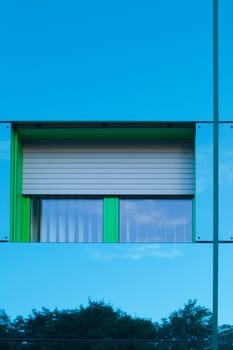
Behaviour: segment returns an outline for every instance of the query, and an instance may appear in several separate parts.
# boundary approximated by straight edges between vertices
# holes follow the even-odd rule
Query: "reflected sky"
[[[0,240],[5,240],[9,239],[10,227],[10,168],[10,154],[11,150],[10,141],[10,132],[11,128],[9,124],[4,123],[0,123]]]
[[[221,244],[219,248],[219,317],[220,321],[225,318],[227,322],[232,325],[233,324],[232,307],[233,283],[232,277],[233,255],[233,244]]]
[[[196,125],[195,146],[195,225],[196,241],[211,241],[213,238],[213,125],[205,123]]]
[[[99,121],[112,120],[130,121],[172,120],[179,121],[212,120],[212,0],[166,0],[126,1],[91,0],[87,2],[71,0],[64,2],[53,0],[49,1],[42,0],[38,3],[27,0],[7,2],[1,6],[0,21],[1,42],[0,69],[1,78],[0,91],[1,101],[0,120],[95,120]]]
[[[232,20],[233,12],[233,4],[231,0],[219,0],[219,88],[219,116],[221,121],[233,121],[233,107],[232,103],[233,85],[233,68],[232,63],[233,57],[232,42],[233,24]]]
[[[14,317],[19,314],[28,315],[33,307],[38,309],[44,306],[52,309],[56,307],[60,309],[77,307],[81,304],[87,305],[89,297],[93,300],[103,300],[133,315],[151,318],[158,321],[180,307],[190,299],[197,299],[199,304],[212,309],[212,249],[210,245],[176,244],[147,244],[46,244],[9,244],[0,246],[1,261],[5,263],[0,265],[1,285],[1,308],[5,309],[8,314]]]
[[[232,207],[233,185],[233,124],[230,123],[220,124],[219,131],[219,235],[221,240],[233,241],[233,226]]]
[[[123,242],[192,242],[192,200],[183,199],[181,200],[176,199],[170,200],[160,199],[145,199],[147,200],[139,199],[120,199],[120,241]]]

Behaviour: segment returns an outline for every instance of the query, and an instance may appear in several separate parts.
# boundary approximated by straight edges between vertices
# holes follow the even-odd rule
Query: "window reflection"
[[[172,200],[158,199],[154,200],[146,199],[122,199],[120,202],[120,241],[123,242],[192,242],[192,200],[184,199],[179,200],[177,199]]]
[[[64,199],[66,200],[58,199],[43,199],[41,205],[41,217],[40,240],[42,242],[102,242],[103,223],[103,201],[100,199],[93,200],[85,199]]]

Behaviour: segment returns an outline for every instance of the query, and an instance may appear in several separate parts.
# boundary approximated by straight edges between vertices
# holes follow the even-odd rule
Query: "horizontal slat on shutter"
[[[122,195],[151,195],[192,195],[194,191],[194,176],[193,145],[191,141],[178,140],[152,142],[61,142],[51,143],[47,142],[27,143],[23,146],[23,194],[58,195]]]

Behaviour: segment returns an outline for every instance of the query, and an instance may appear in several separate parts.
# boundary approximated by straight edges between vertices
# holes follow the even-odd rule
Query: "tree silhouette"
[[[43,308],[39,311],[35,310],[26,318],[19,316],[12,321],[10,319],[4,311],[0,310],[0,339],[20,339],[21,341],[16,343],[12,342],[0,342],[0,350],[100,350],[169,350],[173,349],[180,350],[206,350],[212,347],[206,342],[211,339],[212,321],[212,314],[207,308],[197,305],[196,300],[190,300],[180,309],[171,313],[169,317],[162,319],[161,323],[154,323],[150,320],[131,316],[119,309],[115,310],[112,306],[101,301],[90,301],[86,307],[81,306],[77,309],[65,310],[56,310],[51,311],[47,308]],[[219,328],[219,339],[223,341],[229,340],[233,340],[233,326],[229,325],[224,325]],[[232,349],[232,342],[220,344],[220,349],[224,350],[228,350]],[[41,342],[25,341],[27,339],[36,339]],[[192,341],[188,343],[178,341]],[[68,346],[66,340],[70,340]],[[76,342],[77,338],[80,342]]]
[[[149,320],[134,318],[119,310],[114,310],[112,306],[108,305],[103,302],[94,302],[90,301],[87,307],[79,306],[81,308],[73,310],[51,311],[45,308],[40,311],[33,310],[31,315],[26,319],[18,318],[14,323],[15,331],[21,338],[25,339],[29,338],[34,339],[52,339],[60,341],[56,343],[48,343],[21,345],[23,349],[26,345],[29,349],[43,350],[47,349],[51,350],[56,349],[63,350],[67,349],[67,344],[61,340],[65,339],[85,339],[93,341],[99,340],[99,342],[93,343],[69,343],[69,349],[92,350],[113,350],[122,349],[126,350],[130,349],[135,350],[140,349],[147,350],[154,349],[152,344],[130,344],[117,343],[123,339],[127,340],[138,339],[154,339],[156,336],[156,326]],[[110,343],[101,342],[101,340],[108,341]]]
[[[160,339],[181,340],[195,341],[196,340],[208,340],[211,335],[212,325],[212,314],[206,307],[198,306],[196,300],[191,300],[186,304],[185,303],[184,308],[174,312],[166,319],[162,319],[162,323],[159,328],[158,335]],[[195,349],[199,350],[208,349],[208,346],[203,343],[197,344],[187,344],[184,343],[180,344],[176,344],[176,350],[188,350]],[[156,349],[167,350],[173,349],[173,345],[170,343],[158,345]]]
[[[219,336],[220,342],[219,349],[224,350],[232,350],[233,348],[233,326],[231,325],[225,324],[219,327]],[[222,342],[221,344],[221,341],[231,341],[230,343],[226,343]]]

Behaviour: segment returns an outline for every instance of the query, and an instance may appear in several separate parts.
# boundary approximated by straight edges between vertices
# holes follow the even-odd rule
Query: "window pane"
[[[56,199],[46,199],[42,200],[41,215],[41,223],[40,242],[101,242],[103,229],[102,225],[103,219],[103,200],[71,199],[60,200]]]
[[[123,242],[192,242],[192,200],[185,199],[177,200],[179,199],[170,200],[158,199],[154,200],[148,199],[128,199],[120,201],[120,241]]]

